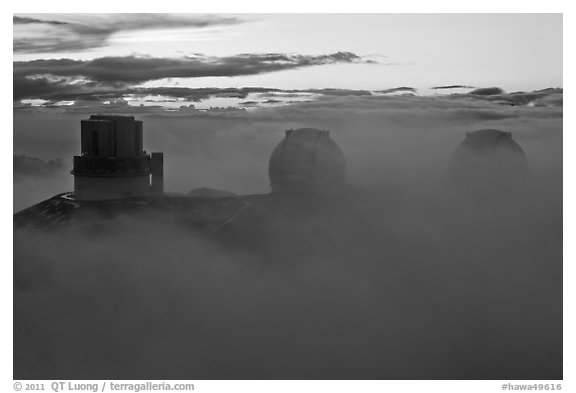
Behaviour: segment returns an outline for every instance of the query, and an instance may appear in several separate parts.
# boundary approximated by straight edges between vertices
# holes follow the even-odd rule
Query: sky
[[[507,91],[529,91],[551,87],[562,87],[562,14],[210,14],[14,14],[14,99],[60,99],[58,95],[51,97],[46,93],[72,85],[83,92],[104,88],[153,87],[224,88],[260,87],[282,89],[321,89],[325,88],[377,90],[411,86],[422,94],[431,93],[434,86],[457,85],[476,87],[498,86]]]

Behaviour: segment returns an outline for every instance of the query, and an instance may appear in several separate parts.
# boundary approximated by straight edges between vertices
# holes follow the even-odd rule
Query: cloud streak
[[[91,14],[87,17],[79,15],[64,15],[64,19],[68,20],[45,19],[41,17],[13,16],[14,33],[13,49],[15,53],[30,53],[75,52],[108,46],[108,39],[115,33],[125,31],[161,29],[166,28],[201,28],[213,26],[224,26],[244,23],[240,19],[236,18],[209,15],[205,16],[187,16],[163,14],[115,14],[111,15],[97,14]]]
[[[163,58],[130,56],[114,57],[103,57],[85,61],[68,59],[44,60],[36,60],[25,62],[14,62],[14,77],[23,77],[46,74],[62,77],[83,77],[104,84],[120,84],[139,83],[166,78],[224,77],[251,75],[311,66],[342,63],[369,63],[359,56],[350,52],[339,52],[331,54],[313,56],[305,55],[272,53],[258,54],[242,54],[233,56],[217,57],[196,56],[183,58]]]
[[[23,61],[13,63],[14,89],[14,100],[43,97],[64,92],[76,94],[99,88],[119,88],[159,79],[170,78],[227,77],[253,75],[330,64],[352,64],[356,63],[371,64],[373,60],[366,60],[350,51],[321,55],[306,55],[271,53],[259,54],[244,54],[222,57],[214,57],[198,56],[182,58],[162,58],[129,56],[119,57],[104,57],[86,61],[67,59]]]
[[[59,21],[51,20],[46,20],[38,19],[27,17],[22,17],[14,16],[13,19],[13,24],[16,25],[37,24],[58,25],[56,26],[65,25],[69,25],[68,23]]]
[[[63,169],[65,166],[62,160],[58,158],[50,160],[44,160],[36,157],[32,157],[25,155],[13,155],[13,170],[14,180],[18,181],[19,180],[26,177],[40,177],[52,174]]]

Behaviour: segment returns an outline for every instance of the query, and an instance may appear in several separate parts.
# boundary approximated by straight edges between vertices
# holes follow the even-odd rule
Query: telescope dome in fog
[[[335,191],[345,183],[345,159],[342,151],[339,147],[330,137],[329,131],[310,128],[302,128],[294,130],[287,130],[284,139],[277,145],[272,154],[269,163],[269,173],[272,192],[282,194],[315,194]]]
[[[492,184],[514,183],[524,178],[527,171],[526,156],[522,148],[513,138],[511,133],[493,129],[484,129],[467,133],[465,138],[456,149],[451,162],[451,173],[457,180],[487,185]]]

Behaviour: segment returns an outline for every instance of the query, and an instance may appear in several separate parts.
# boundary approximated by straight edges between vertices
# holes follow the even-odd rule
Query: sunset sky
[[[120,96],[134,93],[133,89],[178,87],[197,88],[260,87],[282,89],[320,89],[324,88],[377,90],[413,86],[421,95],[433,92],[430,88],[443,85],[462,85],[476,87],[498,86],[507,91],[528,91],[550,87],[562,87],[562,14],[225,14],[211,15],[189,14],[14,14],[14,101],[39,98],[50,101],[86,99],[105,96],[113,91]]]

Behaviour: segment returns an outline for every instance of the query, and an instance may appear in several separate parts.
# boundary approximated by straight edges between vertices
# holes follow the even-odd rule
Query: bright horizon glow
[[[255,86],[286,89],[335,88],[376,90],[404,86],[425,90],[434,86],[458,84],[479,87],[498,86],[507,91],[525,91],[553,87],[562,87],[562,14],[223,14],[218,16],[239,18],[245,23],[201,28],[180,28],[122,31],[110,35],[108,46],[78,52],[58,53],[14,54],[14,61],[57,58],[90,59],[107,56],[124,56],[181,57],[199,52],[209,56],[225,56],[243,53],[292,53],[312,55],[349,51],[361,56],[374,56],[381,64],[348,64],[328,65],[238,77],[210,77],[178,79],[179,87],[242,87]],[[80,20],[93,22],[102,15],[17,14],[23,16],[67,21]],[[174,81],[151,81],[144,85],[175,86]],[[14,30],[25,31],[29,25],[18,25]]]

